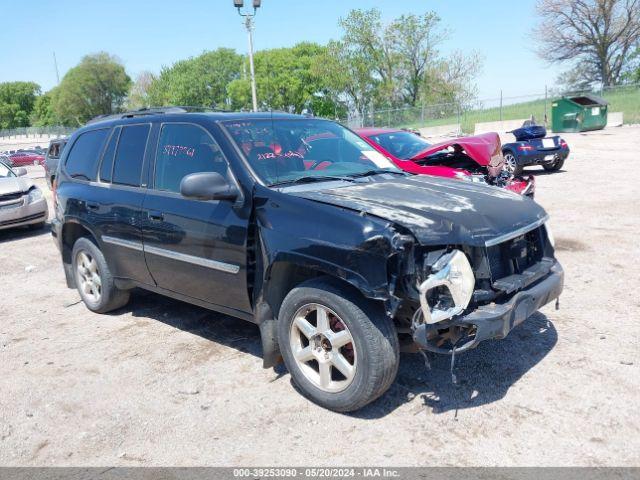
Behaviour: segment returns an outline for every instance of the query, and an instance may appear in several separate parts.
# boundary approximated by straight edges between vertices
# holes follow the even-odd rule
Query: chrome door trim
[[[110,244],[132,249],[138,251],[143,251],[143,244],[140,242],[129,240],[127,240],[115,237],[103,235],[101,238],[103,242]]]
[[[181,253],[156,247],[148,246],[144,245],[140,242],[128,240],[110,236],[102,236],[102,241],[106,243],[160,256],[167,258],[192,264],[228,273],[235,274],[239,273],[240,267],[236,265]]]
[[[239,266],[218,261],[195,256],[185,254],[156,247],[148,246],[144,245],[144,249],[145,253],[149,253],[184,262],[228,273],[237,274],[241,268]]]

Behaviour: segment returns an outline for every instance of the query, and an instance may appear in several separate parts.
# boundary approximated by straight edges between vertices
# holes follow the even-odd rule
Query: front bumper
[[[428,341],[428,334],[430,330],[447,328],[459,326],[464,327],[475,327],[474,335],[464,344],[456,348],[456,352],[461,352],[473,348],[486,339],[504,339],[513,328],[523,322],[544,305],[558,298],[562,292],[564,281],[564,273],[560,264],[556,261],[545,278],[535,284],[516,293],[504,303],[494,303],[482,306],[467,314],[447,321],[429,325],[424,323],[416,327],[413,332],[413,340],[423,349],[439,353],[451,353],[451,351],[439,348]]]
[[[0,230],[5,229],[41,223],[46,221],[48,216],[48,209],[46,200],[42,198],[32,203],[27,203],[27,197],[26,195],[18,201],[0,203]]]
[[[505,187],[508,190],[523,195],[533,198],[535,193],[535,177],[531,175],[527,177],[515,177],[510,180]]]

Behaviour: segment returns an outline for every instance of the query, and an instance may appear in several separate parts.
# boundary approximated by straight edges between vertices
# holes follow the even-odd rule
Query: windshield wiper
[[[368,171],[352,174],[348,176],[352,178],[357,178],[370,176],[382,174],[394,174],[404,176],[408,174],[403,171],[399,171],[383,169],[373,169]]]
[[[354,179],[352,177],[340,176],[309,176],[307,177],[302,177],[295,179],[281,181],[270,184],[271,187],[278,186],[288,185],[309,183],[329,181],[339,181],[354,182]]]

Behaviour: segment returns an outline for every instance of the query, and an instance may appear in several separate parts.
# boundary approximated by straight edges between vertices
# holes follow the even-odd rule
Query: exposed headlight
[[[42,192],[39,188],[35,187],[30,190],[28,194],[28,203],[33,203],[43,198],[43,196]]]
[[[455,250],[440,257],[435,263],[432,268],[433,273],[419,286],[421,307],[425,322],[430,325],[450,318],[463,312],[471,300],[475,284],[475,278],[470,264],[465,254],[459,250]],[[448,290],[451,302],[439,302],[431,307],[428,301],[429,292],[438,287]]]
[[[545,228],[549,242],[554,249],[555,247],[555,239],[552,233],[549,220],[545,224]]]

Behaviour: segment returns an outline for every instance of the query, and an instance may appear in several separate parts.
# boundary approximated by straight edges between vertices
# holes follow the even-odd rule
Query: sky
[[[146,70],[156,73],[176,61],[220,47],[235,48],[240,54],[247,51],[247,36],[241,19],[234,8],[232,0],[153,0],[0,0],[4,17],[0,31],[0,82],[17,80],[34,81],[45,91],[57,85],[53,56],[55,51],[60,78],[86,54],[105,51],[118,56],[132,78]],[[534,8],[535,0],[412,0],[263,0],[255,21],[254,45],[256,49],[290,46],[303,40],[323,43],[340,37],[338,19],[347,15],[349,9],[378,7],[387,23],[405,12],[419,14],[431,10],[437,13],[451,35],[441,47],[443,54],[456,50],[480,52],[484,58],[483,70],[477,81],[480,99],[498,98],[502,89],[504,97],[543,93],[546,85],[553,87],[561,69],[549,66],[534,53],[530,33],[536,21]]]

